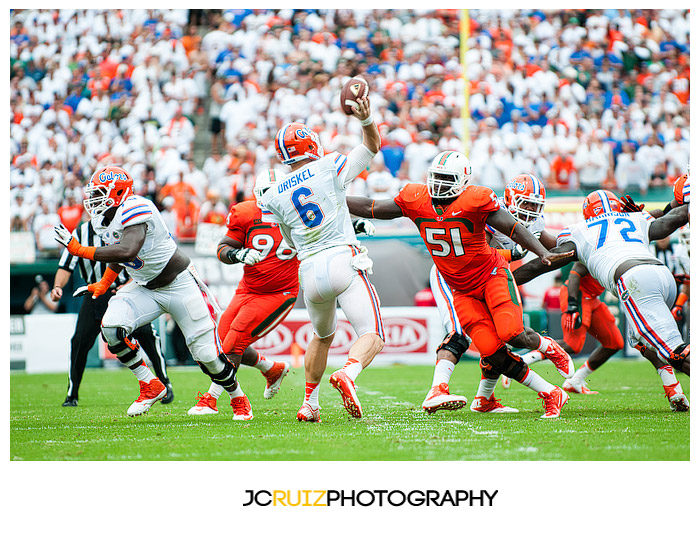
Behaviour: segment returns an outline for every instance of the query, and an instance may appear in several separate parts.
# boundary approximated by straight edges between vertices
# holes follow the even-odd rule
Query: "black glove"
[[[626,213],[635,212],[641,212],[644,210],[645,204],[636,204],[630,195],[625,195],[620,198],[621,207],[623,212],[628,212]]]

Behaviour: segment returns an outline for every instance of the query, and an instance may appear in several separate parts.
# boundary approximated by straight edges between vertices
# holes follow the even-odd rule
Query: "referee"
[[[94,299],[90,293],[85,294],[77,319],[75,332],[71,340],[70,367],[68,393],[62,406],[77,406],[79,388],[86,365],[88,352],[93,345],[100,330],[101,321],[106,311],[109,300],[116,291],[114,287],[110,291]],[[78,266],[82,277],[87,284],[95,284],[100,280],[108,264],[70,255],[67,249],[63,250],[54,281],[54,286],[51,292],[51,299],[57,303],[63,295],[63,288],[68,282],[76,266]],[[171,384],[166,372],[166,364],[160,348],[160,341],[151,324],[147,324],[135,330],[132,334],[146,353],[153,366],[153,370],[158,378],[167,388],[167,394],[160,402],[167,404],[173,401],[174,395]],[[82,245],[100,247],[104,245],[89,220],[82,223],[72,234]],[[122,271],[117,278],[116,286],[121,286],[129,280],[126,272]]]

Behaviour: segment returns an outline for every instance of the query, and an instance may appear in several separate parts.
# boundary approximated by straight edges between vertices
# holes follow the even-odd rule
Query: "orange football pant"
[[[587,332],[597,339],[604,348],[620,350],[624,347],[623,337],[615,322],[615,318],[605,303],[601,302],[597,297],[587,297],[583,295],[580,306],[580,312],[582,323],[580,327],[572,331],[565,331],[564,326],[564,316],[561,320],[565,343],[569,345],[574,353],[579,353],[583,347]],[[564,284],[560,290],[560,308],[563,314],[568,308],[568,289]]]
[[[492,276],[480,288],[468,291],[453,288],[454,305],[464,331],[472,338],[474,344],[483,356],[491,356],[508,341],[522,332],[524,328],[522,304],[518,290],[511,272],[506,268],[498,268],[496,274]]]
[[[222,314],[219,323],[218,332],[225,354],[231,354],[242,355],[248,346],[275,328],[288,314],[294,306],[298,292],[283,292],[271,294],[260,294],[243,291],[239,288],[226,309]]]

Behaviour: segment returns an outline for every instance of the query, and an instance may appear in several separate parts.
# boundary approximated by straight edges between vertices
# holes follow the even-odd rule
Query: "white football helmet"
[[[258,207],[262,208],[261,198],[268,189],[284,177],[284,174],[274,169],[267,169],[262,171],[257,175],[253,191],[256,201]]]
[[[434,199],[448,199],[456,197],[462,193],[466,187],[472,172],[471,164],[468,158],[461,153],[454,151],[444,151],[437,155],[433,160],[428,170],[427,183],[429,194]]]

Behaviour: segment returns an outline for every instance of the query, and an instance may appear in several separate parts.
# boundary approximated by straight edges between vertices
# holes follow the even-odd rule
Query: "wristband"
[[[567,301],[569,309],[570,308],[574,308],[578,309],[578,301],[577,297],[576,297],[569,295]]]
[[[509,238],[513,238],[512,237],[519,222],[516,221],[513,226],[509,235],[508,234]]]
[[[675,303],[675,306],[682,307],[686,303],[688,299],[688,295],[686,293],[682,292],[678,295],[678,297]]]
[[[68,251],[72,255],[91,260],[94,260],[95,251],[97,248],[93,246],[85,246],[81,245],[79,241],[73,237],[67,246]]]
[[[241,262],[235,256],[240,250],[241,249],[230,248],[226,253],[227,258],[233,263],[237,263]]]
[[[369,116],[369,117],[365,119],[360,121],[361,126],[365,127],[370,125],[375,122],[374,121],[372,115]]]

